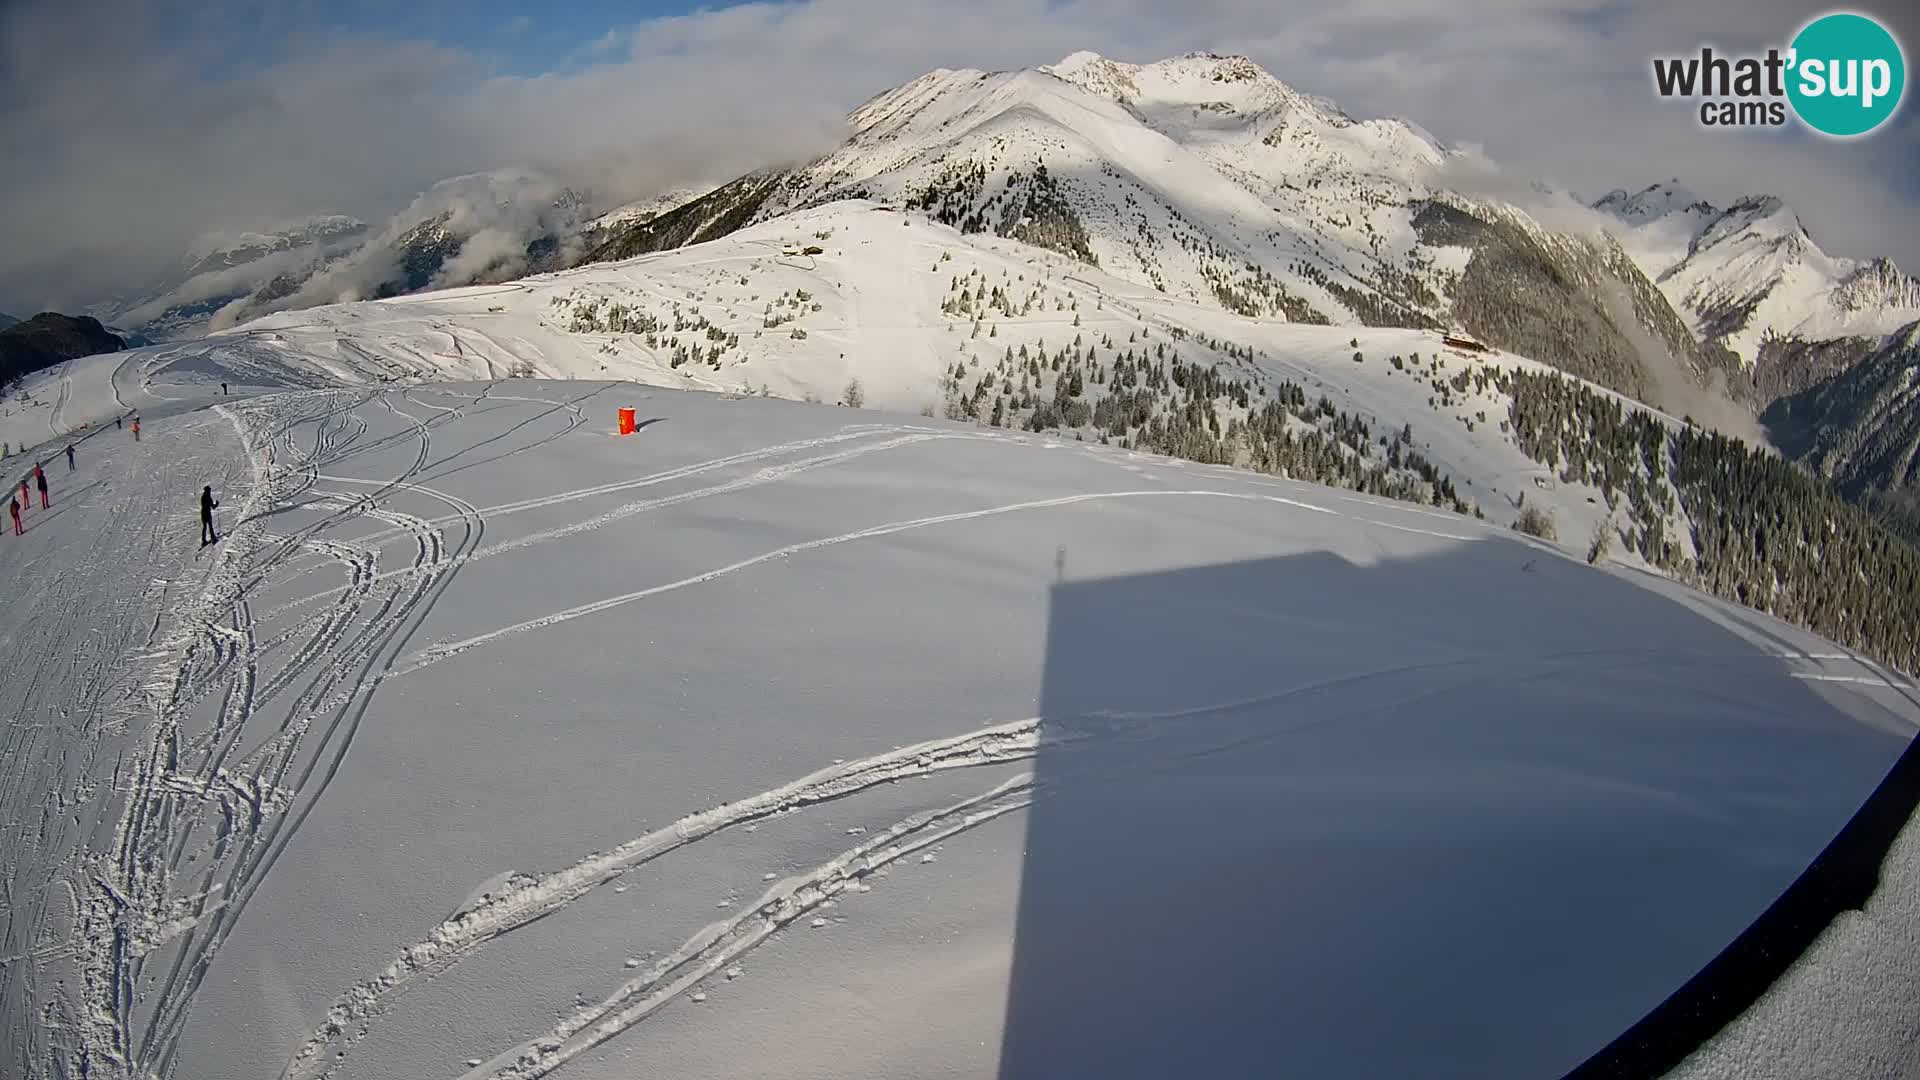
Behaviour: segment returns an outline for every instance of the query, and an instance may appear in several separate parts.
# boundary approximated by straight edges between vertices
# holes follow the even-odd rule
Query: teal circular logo
[[[1904,57],[1899,44],[1892,34],[1874,19],[1854,13],[1834,13],[1817,18],[1803,27],[1790,43],[1787,94],[1796,113],[1811,128],[1830,136],[1849,137],[1869,133],[1890,118],[1900,103],[1904,89]]]

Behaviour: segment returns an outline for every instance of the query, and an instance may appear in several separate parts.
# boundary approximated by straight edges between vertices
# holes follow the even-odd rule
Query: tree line
[[[1561,472],[1562,479],[1598,486],[1611,508],[1625,504],[1628,520],[1621,539],[1649,562],[1703,591],[1779,617],[1905,672],[1920,672],[1920,552],[1802,469],[1733,438],[1688,424],[1676,429],[1647,413],[1557,374],[1505,370],[1494,376],[1510,396],[1510,422],[1522,451]],[[1676,511],[1683,511],[1689,528],[1681,538]]]

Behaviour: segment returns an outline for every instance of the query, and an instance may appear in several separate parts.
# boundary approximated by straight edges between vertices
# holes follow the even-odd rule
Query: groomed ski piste
[[[1804,872],[1881,782],[1920,724],[1910,681],[1805,633],[1627,566],[1592,567],[1494,522],[1242,471],[920,416],[906,408],[854,409],[736,393],[772,376],[771,360],[708,390],[642,358],[606,371],[530,319],[497,339],[574,377],[438,382],[398,318],[430,309],[460,351],[511,312],[506,299],[591,278],[301,312],[208,340],[78,360],[40,377],[6,429],[17,447],[37,423],[55,502],[0,545],[5,722],[0,750],[0,1070],[24,1077],[687,1077],[1164,1075],[1557,1077],[1590,1057],[1702,969]],[[1845,917],[1758,1009],[1681,1068],[1688,1076],[1897,1076],[1914,1051],[1912,951],[1913,837],[1908,830],[1868,911]],[[1300,375],[1389,406],[1392,380],[1301,328],[1255,328]],[[933,338],[889,303],[847,341]],[[199,545],[195,497],[205,483],[220,497],[220,543]],[[883,371],[878,345],[809,385]],[[112,426],[122,409],[143,416],[142,440]],[[90,431],[70,474],[57,447]],[[613,434],[619,407],[637,409],[637,434]],[[1498,466],[1501,443],[1456,441]]]

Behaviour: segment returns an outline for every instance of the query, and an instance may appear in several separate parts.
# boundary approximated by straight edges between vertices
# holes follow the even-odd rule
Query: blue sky
[[[591,47],[615,28],[635,25],[654,18],[730,7],[734,4],[665,3],[658,0],[590,0],[561,4],[534,4],[496,0],[424,0],[403,4],[350,0],[341,4],[315,5],[313,10],[293,17],[311,28],[434,41],[498,58],[501,72],[529,76],[577,68],[595,56]]]
[[[605,57],[594,48],[611,32],[662,17],[723,10],[738,3],[670,3],[657,0],[590,0],[545,4],[498,0],[416,0],[406,3],[348,0],[310,2],[254,3],[231,7],[200,4],[172,6],[159,21],[162,45],[178,46],[189,39],[218,46],[237,67],[249,67],[282,54],[288,38],[335,34],[432,42],[486,56],[498,73],[531,76],[575,69]]]
[[[1776,134],[1703,134],[1690,111],[1652,95],[1649,60],[1711,43],[1733,50],[1777,45],[1816,9],[1801,0],[1206,0],[764,0],[729,5],[589,0],[532,5],[493,0],[0,0],[0,138],[34,152],[10,158],[0,184],[0,310],[110,291],[176,256],[201,233],[332,211],[382,222],[439,179],[514,164],[558,171],[610,197],[636,197],[822,151],[842,138],[848,108],[936,67],[1002,69],[1049,63],[1081,48],[1139,62],[1199,49],[1246,54],[1293,87],[1332,98],[1356,116],[1404,115],[1448,142],[1479,144],[1512,178],[1544,178],[1589,196],[1675,176],[1715,202],[1759,191],[1783,196],[1831,253],[1892,256],[1913,272],[1920,264],[1920,118],[1913,91],[1895,128],[1850,145]],[[1920,55],[1920,6],[1887,4],[1878,11]]]

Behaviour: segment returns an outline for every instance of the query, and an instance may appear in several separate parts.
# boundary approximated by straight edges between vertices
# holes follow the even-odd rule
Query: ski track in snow
[[[107,984],[55,988],[42,962],[92,956],[103,943],[80,928],[104,931],[123,955],[180,925],[177,916],[162,922],[157,910],[135,911],[128,918],[99,920],[102,899],[139,899],[102,853],[106,806],[130,782],[124,736],[136,725],[143,698],[169,689],[168,678],[138,678],[132,660],[164,655],[163,669],[212,671],[232,658],[232,640],[212,636],[207,649],[189,659],[178,654],[183,639],[162,633],[159,616],[163,603],[183,602],[188,621],[206,615],[193,590],[218,591],[226,577],[226,566],[209,562],[196,574],[143,579],[138,587],[104,591],[95,587],[96,568],[146,567],[166,558],[181,530],[166,514],[153,514],[148,495],[164,456],[177,459],[193,451],[192,443],[175,434],[157,433],[150,444],[159,457],[140,460],[107,453],[88,461],[90,498],[73,491],[64,472],[55,480],[55,507],[34,528],[74,533],[62,516],[88,513],[90,505],[107,510],[93,527],[59,538],[65,558],[31,569],[32,581],[12,602],[21,635],[6,643],[27,672],[18,717],[44,717],[45,723],[14,722],[0,729],[0,819],[37,833],[36,842],[8,849],[1,953],[34,957],[32,964],[0,963],[0,1040],[9,1046],[8,1065],[48,1071],[57,1054],[87,1055],[89,1037],[116,1026],[65,1028],[52,1021],[64,1007],[69,1015],[87,1013],[75,999]],[[13,1028],[35,999],[51,1004],[46,1023]],[[182,793],[191,787],[161,768],[143,778]],[[88,975],[104,975],[105,965],[97,965]]]
[[[394,674],[406,675],[483,645],[599,613],[662,594],[705,583],[750,568],[812,550],[929,527],[1008,514],[1128,498],[1220,498],[1247,501],[1263,501],[1340,517],[1338,512],[1282,496],[1208,490],[1139,490],[1090,493],[1027,501],[889,523],[847,533],[795,543],[709,571],[672,582],[598,600],[457,641],[432,646],[406,661]],[[1468,542],[1480,537],[1451,534],[1431,534]],[[1369,522],[1396,529],[1402,527]]]
[[[72,394],[72,375],[62,373],[58,396],[48,416],[48,425],[51,436],[56,439],[66,434],[64,416],[67,404]],[[71,360],[62,365],[63,369],[70,368]]]
[[[307,391],[217,406],[245,452],[246,480],[222,544],[92,620],[116,633],[46,641],[23,690],[40,715],[74,716],[69,725],[17,724],[0,731],[0,817],[62,854],[30,898],[19,894],[20,867],[8,864],[0,920],[0,1005],[15,1019],[39,1002],[47,1030],[13,1033],[30,1076],[170,1077],[198,990],[228,938],[341,767],[370,704],[385,681],[509,639],[829,547],[988,518],[1127,500],[1238,500],[1462,543],[1493,534],[1451,515],[1234,473],[1239,492],[1197,487],[1086,492],[904,519],[788,544],[709,570],[421,649],[411,641],[467,562],[512,554],[687,503],[762,487],[897,448],[951,440],[1033,446],[1025,437],[895,423],[859,424],[616,481],[480,507],[432,484],[433,470],[470,466],[553,444],[587,422],[579,401],[499,394],[493,385]],[[1383,668],[1225,702],[1164,712],[1015,721],[866,757],[698,813],[550,872],[513,873],[406,947],[378,975],[343,992],[282,1071],[289,1080],[332,1078],[398,995],[503,936],[670,852],[734,827],[937,772],[1031,760],[1039,745],[1074,742],[1085,725],[1123,726],[1127,738],[1153,738],[1153,724],[1240,711],[1357,680],[1455,669],[1470,684],[1513,672],[1514,656]],[[921,810],[811,870],[769,885],[758,901],[688,937],[680,948],[538,1038],[485,1057],[470,1079],[542,1077],[631,1026],[886,863],[1045,797],[1024,774],[960,802]],[[87,595],[81,567],[154,551],[188,519],[126,512],[88,538],[90,553],[41,581],[40,597]],[[733,469],[752,470],[486,545],[492,519],[573,505]],[[1844,687],[1914,689],[1849,653],[1772,651],[1796,678]],[[513,422],[497,434],[435,459],[436,430],[497,412]],[[257,611],[258,602],[315,573],[339,574],[339,585]],[[52,756],[81,763],[49,774],[91,777],[76,791],[48,791],[34,779]],[[1544,678],[1568,664],[1606,662],[1606,653],[1528,657]],[[1612,661],[1643,666],[1660,658],[1622,648]],[[54,963],[77,973],[63,988],[45,982]],[[1155,460],[1154,467],[1203,478],[1210,472]],[[1395,703],[1398,708],[1459,684],[1446,683]],[[1253,738],[1278,737],[1295,728],[1279,724]],[[103,815],[91,846],[85,817]],[[376,475],[348,475],[356,461]],[[498,457],[462,461],[479,449]]]
[[[576,535],[646,512],[772,483],[813,469],[843,463],[874,452],[936,439],[982,439],[986,436],[957,433],[926,433],[902,436],[840,452],[764,468],[748,476],[663,497],[631,503],[586,520],[477,550],[459,559],[462,563],[490,558],[536,544]],[[597,485],[480,509],[476,512],[490,519],[665,483],[727,467],[761,461],[797,451],[869,436],[875,431],[864,429],[823,438],[800,440],[668,470],[633,480]],[[282,603],[271,612],[275,616],[339,594],[341,586]],[[311,479],[354,485],[381,486],[394,483],[316,474]],[[376,543],[399,534],[387,530],[359,538],[361,543]],[[387,577],[399,577],[414,573],[410,568],[388,572]],[[394,486],[407,491],[411,486],[402,481]],[[435,519],[428,524],[444,524],[453,519]]]
[[[394,405],[393,395],[319,394],[274,404],[219,407],[238,432],[253,476],[234,513],[238,521],[174,611],[171,628],[128,654],[153,661],[117,723],[124,729],[145,722],[134,754],[115,770],[123,808],[103,852],[83,859],[70,944],[81,983],[76,996],[51,995],[51,1036],[26,1048],[35,1072],[47,1075],[168,1075],[195,991],[225,939],[342,762],[370,698],[368,687],[399,653],[485,530],[481,514],[466,501],[406,480],[429,459],[433,423],[460,413],[446,409],[427,421]],[[418,444],[412,465],[374,493],[329,497],[338,509],[296,533],[270,540],[263,524],[267,507],[313,489],[319,468],[363,447],[369,422],[356,411],[376,399],[405,428],[379,442]],[[349,583],[318,623],[261,642],[248,593],[274,577],[292,554],[313,552],[339,566]],[[391,584],[374,580],[380,548],[320,536],[327,527],[364,516],[411,539],[412,573]],[[464,527],[451,542],[445,530],[380,501],[401,490],[433,499]],[[269,480],[262,461],[269,446],[287,467]],[[14,964],[3,977],[12,1001]]]
[[[548,1034],[508,1050],[461,1075],[463,1080],[529,1080],[550,1074],[568,1062],[644,1020],[651,1013],[735,961],[785,927],[891,863],[1029,805],[1033,776],[1023,773],[987,791],[939,809],[918,813],[884,830],[812,870],[776,883],[752,906],[730,919],[709,925],[653,967],[647,974],[624,984],[601,1003],[577,1010]]]
[[[121,809],[104,851],[71,867],[81,880],[70,890],[73,928],[65,945],[33,945],[33,927],[15,927],[19,905],[8,902],[8,963],[0,966],[0,989],[17,1017],[30,999],[49,998],[52,1034],[21,1049],[35,1073],[127,1076],[170,1073],[196,991],[223,943],[336,772],[373,694],[460,565],[479,554],[514,550],[481,548],[488,511],[419,481],[422,470],[454,460],[475,447],[433,461],[432,431],[487,401],[541,406],[570,416],[563,430],[505,452],[514,454],[565,436],[585,422],[577,403],[493,393],[487,384],[470,403],[448,406],[426,399],[445,390],[320,391],[219,408],[240,435],[252,482],[231,513],[238,520],[166,620],[157,606],[148,639],[123,651],[149,666],[116,725],[139,736],[114,772]],[[862,424],[830,437],[768,447],[639,479],[503,505],[502,514],[569,503],[852,440],[868,444],[766,468],[726,483],[636,504],[534,538],[542,540],[604,526],[635,513],[758,485],[888,448],[953,435]],[[330,566],[345,579],[315,616],[262,636],[279,611],[257,617],[251,596],[275,582],[309,572]],[[410,447],[415,451],[397,474],[381,481],[337,475],[330,466]],[[36,988],[33,967],[13,958],[70,956],[79,974],[77,991]],[[267,510],[297,502],[320,515],[297,528],[267,533]],[[54,742],[39,725],[8,729],[8,763],[31,764],[21,737]],[[430,499],[443,511],[430,519],[396,507],[394,499]],[[80,681],[86,695],[113,658],[82,653],[95,672]],[[142,598],[151,607],[168,598],[176,583],[162,580]],[[406,566],[382,573],[398,542],[409,552]],[[377,527],[344,540],[338,528],[358,520]],[[42,595],[56,595],[72,571],[63,569]],[[43,836],[63,819],[43,812]],[[39,664],[33,678],[56,674],[52,664]],[[8,790],[33,790],[23,774]],[[512,438],[523,422],[490,441]]]
[[[1040,737],[1038,718],[987,727],[948,739],[932,741],[824,769],[785,785],[685,817],[606,852],[594,853],[565,869],[542,875],[514,874],[499,888],[435,927],[428,938],[408,947],[377,977],[353,988],[331,1006],[325,1024],[297,1051],[282,1074],[290,1079],[328,1077],[379,1014],[384,1003],[415,981],[445,968],[490,940],[546,916],[618,876],[684,846],[731,827],[845,797],[874,786],[942,771],[1030,759]]]
[[[1181,760],[1238,751],[1315,726],[1371,715],[1405,715],[1433,696],[1499,680],[1548,679],[1607,665],[1637,671],[1675,660],[1753,660],[1753,654],[1679,654],[1620,648],[1571,650],[1527,658],[1492,653],[1421,664],[1388,665],[1209,704],[1154,711],[1112,711],[1001,724],[832,766],[787,784],[703,811],[552,873],[511,873],[398,956],[379,976],[353,988],[330,1008],[326,1022],[287,1063],[282,1080],[325,1080],[347,1064],[352,1047],[369,1035],[393,999],[416,983],[475,953],[490,941],[534,922],[672,851],[741,825],[851,797],[871,788],[951,770],[1028,761],[1043,747],[1068,747],[1091,737],[1154,740],[1161,725],[1263,709],[1297,697],[1390,677],[1456,671],[1458,676],[1385,701],[1264,726],[1253,734],[1231,734],[1205,746],[1182,734]],[[487,1057],[462,1075],[462,1080],[524,1080],[544,1076],[645,1019],[789,925],[900,857],[917,852],[1044,797],[1027,772],[958,803],[916,813],[811,870],[776,882],[753,904],[696,932],[678,948],[598,1003],[577,1008],[548,1033]],[[1107,778],[1101,769],[1061,769],[1057,761],[1049,785],[1073,784],[1077,774]],[[1163,754],[1134,755],[1125,769],[1160,768],[1172,759]],[[1809,654],[1781,653],[1758,659],[1809,659]]]

